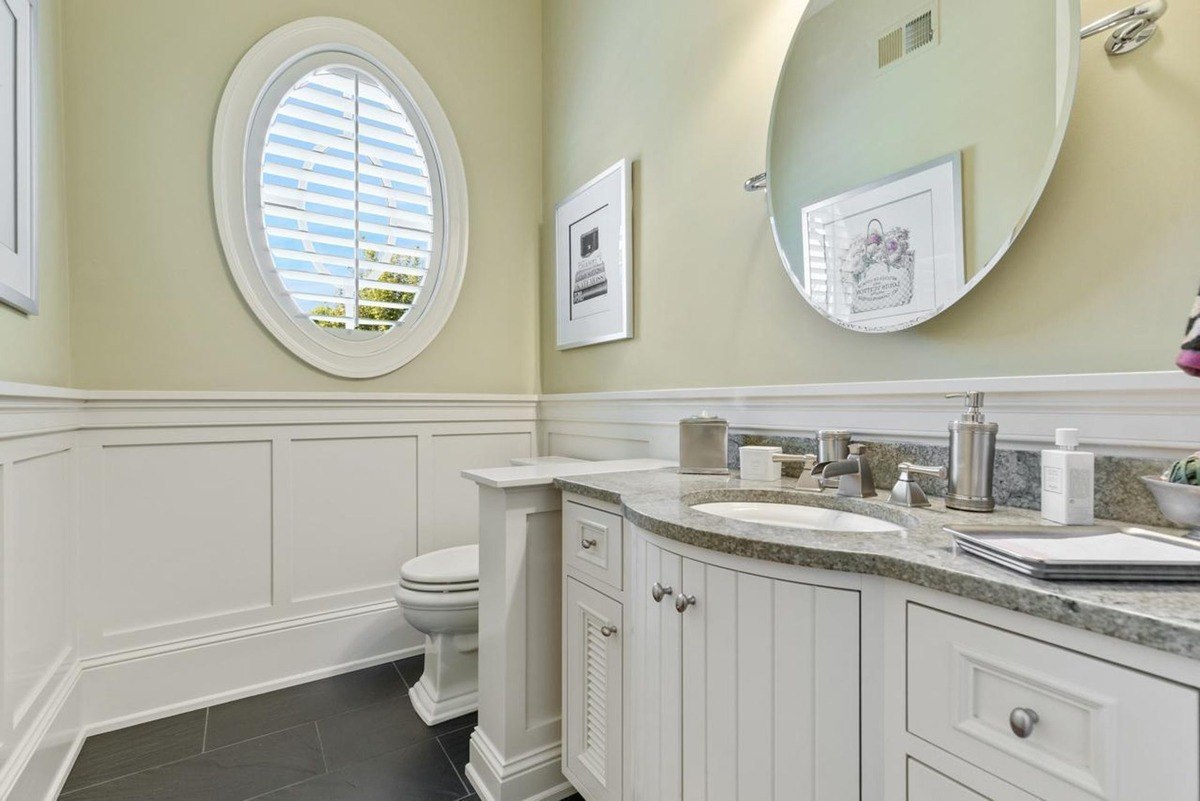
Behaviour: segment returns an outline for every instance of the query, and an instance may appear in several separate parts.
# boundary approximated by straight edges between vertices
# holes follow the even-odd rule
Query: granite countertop
[[[946,524],[1033,525],[1041,522],[1036,511],[1003,507],[984,515],[945,509],[941,499],[934,499],[932,508],[908,509],[888,505],[886,488],[875,499],[840,498],[832,489],[819,494],[795,492],[793,479],[771,482],[742,481],[738,477],[682,475],[670,469],[555,478],[555,485],[564,491],[620,505],[626,518],[639,527],[669,539],[715,551],[787,564],[893,578],[1195,659],[1200,659],[1200,584],[1053,582],[1032,579],[954,550],[951,536],[941,529]],[[689,505],[724,500],[792,502],[867,514],[904,526],[906,533],[854,533],[802,530],[733,520],[696,511]]]

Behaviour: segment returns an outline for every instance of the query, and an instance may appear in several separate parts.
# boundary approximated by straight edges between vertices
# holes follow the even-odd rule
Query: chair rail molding
[[[542,452],[597,458],[644,457],[673,458],[677,451],[677,420],[704,410],[728,418],[732,431],[808,435],[821,428],[846,428],[859,439],[945,444],[948,423],[959,415],[961,403],[943,398],[944,393],[977,390],[984,392],[987,418],[1000,424],[998,440],[1002,448],[1040,448],[1053,443],[1055,427],[1079,427],[1082,444],[1102,454],[1176,459],[1200,446],[1200,383],[1178,371],[938,379],[783,386],[700,388],[542,395],[539,406]]]

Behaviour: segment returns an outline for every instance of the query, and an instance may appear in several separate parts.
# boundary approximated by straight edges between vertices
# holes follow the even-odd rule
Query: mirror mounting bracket
[[[1080,37],[1084,39],[1113,28],[1104,49],[1112,56],[1122,55],[1140,47],[1152,38],[1158,27],[1158,20],[1167,12],[1167,0],[1144,0],[1144,1],[1109,15],[1083,28]]]

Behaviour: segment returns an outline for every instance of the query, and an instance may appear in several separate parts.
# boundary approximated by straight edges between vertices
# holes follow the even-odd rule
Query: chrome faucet
[[[813,469],[822,468],[820,473],[825,480],[840,477],[838,484],[838,495],[842,496],[863,498],[876,496],[876,490],[871,469],[865,454],[866,446],[860,443],[849,445],[849,458],[820,465]]]
[[[786,454],[774,454],[772,458],[774,462],[802,462],[801,472],[796,484],[796,490],[820,493],[828,486],[837,486],[838,495],[849,497],[871,497],[877,494],[870,466],[865,457],[865,445],[852,443],[849,447],[850,456],[846,459],[828,462],[818,462],[818,456],[811,454],[798,455]],[[829,480],[837,477],[841,478],[836,484]]]

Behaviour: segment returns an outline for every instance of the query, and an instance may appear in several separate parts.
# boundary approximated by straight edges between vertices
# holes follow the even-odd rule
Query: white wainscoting
[[[583,458],[652,457],[674,459],[678,457],[678,420],[705,411],[725,417],[736,430],[757,433],[775,432],[810,436],[819,428],[848,428],[861,440],[901,441],[946,444],[948,423],[960,413],[963,401],[944,399],[946,393],[983,390],[988,419],[998,422],[1000,448],[1040,449],[1052,443],[1055,427],[1079,427],[1083,444],[1098,453],[1174,460],[1200,446],[1200,382],[1177,371],[1135,373],[900,381],[818,385],[681,389],[626,392],[543,395],[539,407],[540,445],[544,452]]]
[[[1200,383],[1175,372],[614,393],[544,396],[233,393],[121,393],[0,384],[0,799],[49,799],[65,775],[84,735],[353,669],[418,651],[422,643],[396,610],[390,591],[401,561],[416,553],[471,541],[477,536],[477,490],[459,470],[507,464],[510,458],[539,452],[595,458],[676,456],[678,419],[703,410],[725,415],[737,430],[807,434],[820,427],[847,427],[863,438],[942,442],[959,403],[942,399],[942,392],[981,389],[1005,447],[1039,447],[1050,441],[1055,426],[1079,426],[1085,443],[1099,452],[1173,459],[1200,443]]]
[[[504,465],[535,453],[536,398],[530,396],[162,393],[82,392],[0,384],[0,551],[3,568],[0,709],[0,799],[51,798],[85,735],[417,653],[424,640],[404,622],[391,597],[401,562],[420,552],[477,541],[477,487],[459,475],[464,468]]]

